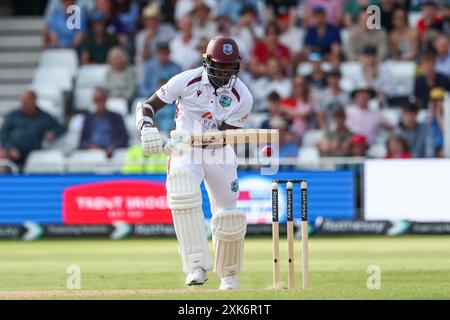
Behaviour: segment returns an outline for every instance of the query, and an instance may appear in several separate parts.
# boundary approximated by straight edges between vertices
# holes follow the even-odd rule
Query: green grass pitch
[[[296,290],[290,291],[284,289],[272,290],[272,249],[271,238],[247,238],[245,245],[245,257],[243,270],[240,276],[241,290],[230,292],[218,292],[219,278],[211,271],[209,281],[202,287],[184,287],[184,275],[181,271],[181,263],[175,239],[134,239],[114,241],[110,240],[43,240],[34,242],[0,241],[0,299],[270,299],[450,299],[450,236],[404,236],[397,237],[312,237],[309,242],[310,252],[310,289],[301,290],[300,259],[300,240],[296,240]],[[67,267],[75,264],[81,268],[81,290],[67,290],[66,283],[68,276]],[[368,274],[367,269],[371,265],[377,265],[381,271],[381,288],[377,290],[368,290],[367,285]],[[280,244],[281,254],[281,272],[283,284],[287,279],[287,243],[283,238]]]

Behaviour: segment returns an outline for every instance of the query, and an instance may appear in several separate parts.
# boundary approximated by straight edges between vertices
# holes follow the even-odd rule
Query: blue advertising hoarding
[[[282,171],[273,176],[262,176],[257,172],[251,172],[245,171],[239,172],[240,197],[238,203],[238,207],[247,213],[248,223],[271,223],[271,183],[273,179],[303,179],[308,181],[308,210],[310,221],[314,221],[319,216],[328,219],[352,219],[356,217],[355,202],[355,192],[354,173],[349,170],[341,170],[337,171]],[[165,183],[166,175],[19,175],[15,176],[0,176],[0,224],[21,224],[26,221],[31,221],[41,224],[63,224],[63,194],[69,188],[82,185],[104,182],[111,182],[124,180],[131,181],[147,181]],[[206,190],[202,184],[204,214],[207,219],[211,218],[210,206]],[[280,195],[280,222],[285,221],[285,191],[281,188]],[[300,215],[299,204],[300,199],[299,190],[294,189],[294,210],[297,221]]]

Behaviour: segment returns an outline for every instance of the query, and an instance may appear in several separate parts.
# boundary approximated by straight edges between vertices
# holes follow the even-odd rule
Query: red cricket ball
[[[271,157],[273,153],[273,151],[271,147],[269,146],[265,146],[262,150],[262,152],[263,156],[267,157]]]

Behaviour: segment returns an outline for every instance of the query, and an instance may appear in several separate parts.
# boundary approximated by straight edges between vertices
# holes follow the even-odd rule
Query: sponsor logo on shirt
[[[217,129],[217,125],[215,121],[211,112],[207,111],[202,114],[202,125],[205,130]]]
[[[230,107],[232,100],[232,98],[231,97],[222,95],[219,100],[219,104],[223,107],[226,108]]]

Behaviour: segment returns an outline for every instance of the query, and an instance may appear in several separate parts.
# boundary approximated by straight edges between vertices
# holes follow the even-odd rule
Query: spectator
[[[96,11],[90,18],[91,32],[88,33],[81,45],[81,63],[85,64],[94,63],[102,64],[106,63],[109,50],[114,46],[118,45],[118,41],[115,35],[107,33],[106,28],[107,18],[102,12]]]
[[[421,108],[427,108],[431,89],[435,87],[441,87],[447,91],[450,91],[450,82],[448,78],[444,75],[436,71],[436,58],[434,54],[430,52],[422,54],[420,67],[421,75],[416,78],[414,88],[414,96],[419,100]]]
[[[243,12],[251,10],[256,16],[258,13],[258,0],[244,0],[246,1],[238,0],[219,0],[218,13],[220,15],[226,15],[232,20],[233,24],[238,24]]]
[[[392,159],[396,158],[400,159],[411,158],[412,156],[410,152],[407,150],[409,150],[407,141],[403,138],[399,136],[390,136],[386,142],[386,145],[387,153],[385,157],[387,159]]]
[[[67,10],[67,8],[75,4],[73,0],[63,0],[61,6],[50,15],[48,22],[44,31],[44,46],[47,48],[51,47],[54,48],[77,48],[82,41],[84,33],[86,30],[86,22],[84,13],[80,15],[80,24],[79,28],[67,28],[66,24],[70,15]]]
[[[326,134],[324,139],[319,142],[317,146],[320,152],[321,156],[325,156],[338,157],[346,156],[350,154],[350,143],[352,136],[352,134],[345,124],[346,120],[346,116],[345,111],[341,106],[338,106],[333,109],[332,113],[333,121],[335,125],[335,128],[331,130],[327,130]]]
[[[49,0],[45,8],[44,17],[44,25],[48,25],[54,13],[60,9],[62,5],[63,1],[64,0]],[[94,10],[95,3],[91,0],[74,0],[74,4],[81,8],[81,12],[89,14]]]
[[[331,54],[331,55],[340,56],[341,52],[341,40],[339,30],[328,22],[327,23],[325,10],[322,6],[317,6],[312,9],[312,21],[311,25],[307,30],[306,35],[304,40],[305,52],[306,55],[313,51],[317,51],[325,57]]]
[[[416,59],[418,54],[419,48],[419,41],[417,31],[413,28],[409,27],[408,23],[408,19],[407,12],[403,9],[396,9],[392,16],[392,20],[393,28],[389,35],[389,47],[391,59],[396,60],[410,60],[412,61]]]
[[[395,11],[395,10],[399,8],[398,1],[399,0],[381,0],[380,6],[380,10],[381,16],[380,18],[381,26],[386,30],[387,34],[391,32],[394,26],[393,25],[393,15]]]
[[[267,108],[264,104],[268,94],[273,91],[278,93],[282,98],[286,98],[290,96],[291,92],[291,79],[285,76],[283,71],[282,66],[280,61],[274,58],[269,58],[267,65],[267,76],[259,78],[253,81],[251,87],[255,102],[255,110],[263,110]]]
[[[156,90],[160,88],[160,83],[161,79],[171,78],[182,71],[180,67],[177,64],[170,60],[170,49],[168,43],[162,42],[157,45],[156,57],[152,58],[146,63],[144,67],[144,71],[142,79],[140,86],[140,96],[147,97],[153,94]]]
[[[0,131],[0,140],[1,144],[0,151],[0,158],[5,158],[17,163],[20,167],[25,163],[27,156],[34,150],[42,149],[42,142],[51,142],[64,131],[54,118],[39,108],[36,103],[37,97],[34,91],[26,91],[21,98],[21,104],[19,110],[12,111],[6,115]]]
[[[263,36],[264,32],[261,26],[257,25],[257,18],[258,18],[256,10],[251,6],[245,6],[242,10],[237,24],[231,29],[231,34],[234,38],[238,37],[241,41],[242,45],[239,45],[240,50],[242,48],[243,52],[251,53],[254,46],[255,41]],[[248,64],[249,57],[243,56],[243,60],[244,64]],[[222,1],[227,3],[229,1]]]
[[[413,102],[406,102],[403,107],[403,113],[402,120],[396,128],[394,132],[396,136],[403,138],[407,142],[410,151],[413,157],[417,158],[430,157],[434,157],[433,143],[430,129],[428,124],[421,123],[417,122],[417,116],[419,109],[418,103]]]
[[[443,22],[442,29],[444,33],[448,36],[450,36],[450,1],[447,0],[445,4],[444,3],[444,7],[441,12],[441,17]]]
[[[293,78],[292,87],[292,95],[287,99],[283,99],[281,102],[281,114],[292,123],[291,130],[296,136],[296,138],[300,141],[305,131],[309,129],[313,110],[313,104],[314,102],[309,85],[305,77],[297,76]]]
[[[443,135],[444,125],[444,114],[443,109],[445,89],[438,87],[431,89],[429,100],[428,109],[428,120],[430,124],[433,138],[434,152],[434,156],[442,157],[444,156],[443,151],[444,140]]]
[[[374,98],[376,94],[372,88],[368,87],[362,87],[355,89],[352,93],[352,97],[354,100],[354,104],[348,107],[346,111],[347,118],[346,120],[346,124],[349,130],[354,133],[365,136],[369,144],[372,144],[375,140],[381,128],[391,129],[391,125],[383,118],[381,112],[369,109],[369,103],[370,99]]]
[[[297,65],[301,61],[301,57],[303,44],[303,34],[302,29],[298,27],[295,23],[291,21],[289,15],[285,15],[277,18],[277,23],[279,27],[280,33],[279,39],[281,44],[287,47],[291,53],[293,65]]]
[[[376,90],[378,96],[382,98],[386,97],[391,94],[394,84],[392,81],[393,78],[390,71],[389,66],[382,62],[380,63],[377,59],[377,48],[371,45],[367,45],[363,50],[359,62],[359,67],[352,75],[352,80],[355,87],[362,84],[369,86]]]
[[[82,128],[80,143],[80,149],[104,149],[108,157],[110,157],[116,148],[125,148],[128,144],[128,135],[122,116],[116,113],[107,110],[106,103],[108,96],[107,92],[101,88],[96,88],[93,98],[96,111],[93,113],[89,113],[85,116]]]
[[[126,52],[120,47],[116,47],[111,49],[108,55],[108,61],[110,68],[107,73],[106,78],[106,89],[111,97],[118,97],[125,98],[128,102],[130,104],[135,95],[136,91],[136,76],[133,67],[128,65],[128,56]]]
[[[279,18],[283,18],[287,17],[289,21],[295,22],[297,13],[296,8],[298,4],[299,0],[285,0],[281,1],[277,0],[264,0],[266,7],[267,11],[266,16],[266,21],[274,21]]]
[[[322,55],[319,53],[313,52],[309,54],[308,59],[311,66],[312,71],[311,72],[306,78],[307,81],[312,90],[320,90],[325,89],[327,85],[326,74],[323,70],[322,67]]]
[[[357,22],[359,13],[362,11],[360,10],[366,10],[367,7],[371,5],[380,5],[380,0],[345,0],[344,13],[344,26],[349,27],[353,26],[353,24]]]
[[[192,12],[193,20],[193,32],[194,38],[198,39],[202,37],[207,37],[205,38],[211,39],[216,36],[218,31],[217,26],[211,14],[211,9],[214,5],[214,1],[197,0],[199,1],[194,1],[194,8]]]
[[[198,38],[196,49],[197,47],[197,51],[202,54],[206,52],[207,47],[209,40],[209,39],[203,37],[199,39]],[[203,63],[203,59],[201,55],[200,55],[198,59],[197,65],[202,65]],[[242,70],[242,68],[240,72],[244,71]]]
[[[355,134],[351,137],[349,149],[350,149],[350,155],[353,157],[366,157],[369,146],[367,140],[365,136],[360,134]]]
[[[423,3],[421,10],[422,12],[422,16],[417,23],[417,28],[418,34],[425,48],[429,48],[428,47],[429,42],[442,30],[442,20],[439,15],[437,3],[433,0],[428,0]]]
[[[198,66],[199,57],[203,54],[197,50],[197,39],[193,38],[192,29],[192,17],[189,15],[185,15],[177,21],[177,25],[179,30],[173,39],[170,43],[170,53],[171,51],[170,59],[177,64],[184,70],[190,69]]]
[[[319,8],[323,9],[324,18],[327,24],[336,27],[340,27],[343,22],[343,5],[344,0],[306,0],[305,5],[305,24],[308,28],[314,25],[314,21],[315,19],[314,14],[315,9]]]
[[[112,10],[114,17],[115,15],[124,27],[128,38],[130,41],[136,31],[139,17],[140,10],[139,5],[135,0],[113,0],[112,6]]]
[[[138,32],[135,39],[136,41],[136,52],[135,61],[138,66],[142,65],[155,55],[157,44],[161,42],[169,42],[174,37],[175,33],[172,26],[165,24],[160,24],[160,13],[159,8],[156,3],[153,3],[144,8],[142,15],[143,21],[144,29]]]
[[[161,22],[167,24],[175,26],[177,17],[176,16],[176,8],[178,3],[184,1],[182,0],[178,0],[176,1],[154,1],[160,4],[159,5],[159,6],[161,14]],[[137,0],[144,4],[140,7],[142,7],[148,4],[149,0]]]
[[[232,28],[233,28],[233,24],[230,18],[226,15],[222,15],[220,16],[216,16],[215,18],[215,22],[217,26],[217,29],[218,35],[229,36],[231,36]],[[245,48],[240,44],[240,39],[237,38],[236,40],[238,44],[240,54],[244,54],[241,52],[241,48]],[[245,54],[248,56],[248,53]]]
[[[434,47],[437,55],[436,58],[436,71],[450,78],[450,41],[448,36],[444,34],[439,35],[434,42]]]
[[[95,0],[95,10],[93,14],[100,13],[105,17],[106,31],[109,34],[116,36],[121,46],[125,47],[127,43],[127,30],[125,25],[121,21],[114,11],[113,12],[112,1],[108,0]]]
[[[317,114],[318,125],[322,129],[327,129],[330,123],[331,116],[335,106],[346,106],[350,104],[350,98],[347,92],[343,91],[340,86],[341,76],[339,69],[332,69],[327,75],[327,88],[317,93],[316,99],[315,110]]]
[[[281,104],[280,105],[281,99],[279,95],[279,94],[274,91],[268,95],[267,99],[267,103],[268,119],[264,120],[261,126],[262,129],[269,129],[271,128],[270,123],[273,118],[280,116]]]
[[[270,58],[274,58],[282,62],[283,68],[284,70],[288,70],[288,65],[289,65],[291,56],[288,48],[279,42],[279,38],[280,32],[279,28],[276,22],[270,22],[266,27],[265,39],[256,42],[252,53],[251,66],[250,64],[251,72],[257,77],[267,74],[267,63]]]
[[[295,135],[289,130],[287,120],[279,116],[275,116],[277,117],[272,118],[270,122],[270,129],[279,129],[279,146],[278,157],[282,158],[297,157],[298,153],[299,147],[296,141]],[[276,156],[275,154],[271,156]],[[286,167],[282,169],[287,169]]]
[[[359,14],[359,24],[354,26],[350,29],[347,43],[345,48],[345,52],[347,59],[353,61],[357,59],[363,51],[363,50],[367,45],[371,45],[377,48],[377,56],[379,60],[383,60],[387,55],[387,36],[385,31],[383,28],[370,30],[368,27],[367,22],[370,15],[366,11],[366,9],[362,9]]]

